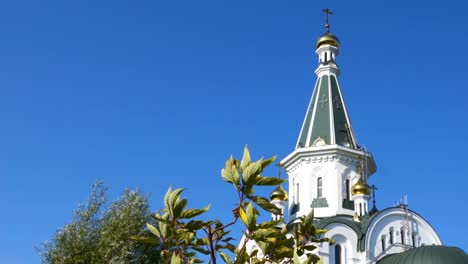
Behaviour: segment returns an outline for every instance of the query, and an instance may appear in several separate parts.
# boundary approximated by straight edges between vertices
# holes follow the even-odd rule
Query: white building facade
[[[376,165],[372,156],[369,152],[358,145],[338,80],[340,70],[336,61],[339,54],[339,39],[329,32],[327,22],[327,32],[319,38],[316,44],[316,53],[318,57],[318,66],[316,70],[317,79],[299,136],[295,150],[279,163],[286,171],[288,175],[289,192],[287,198],[288,209],[285,213],[291,224],[295,218],[308,214],[313,209],[319,229],[330,230],[323,235],[336,241],[333,246],[323,242],[317,250],[322,263],[340,264],[361,263],[379,263],[385,256],[406,251],[410,249],[428,245],[441,245],[441,241],[436,232],[426,220],[403,205],[389,208],[379,211],[370,204],[372,187],[368,185],[368,180],[376,171]]]

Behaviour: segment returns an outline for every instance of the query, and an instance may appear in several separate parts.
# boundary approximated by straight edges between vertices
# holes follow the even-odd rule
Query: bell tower
[[[373,156],[358,145],[350,120],[338,80],[340,70],[336,61],[339,54],[340,43],[337,37],[330,32],[329,17],[332,14],[329,9],[325,9],[326,17],[326,32],[316,41],[316,53],[318,57],[318,66],[315,72],[317,79],[298,139],[295,150],[282,160],[279,164],[287,171],[289,178],[289,199],[288,206],[290,219],[307,214],[313,209],[317,218],[328,217],[342,214],[351,215],[364,210],[357,209],[355,205],[364,206],[363,200],[368,200],[368,194],[362,197],[362,192],[353,191],[356,184],[367,185],[367,178],[377,171]]]

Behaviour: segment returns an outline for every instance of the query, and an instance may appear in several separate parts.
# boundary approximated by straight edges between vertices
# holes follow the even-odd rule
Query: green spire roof
[[[357,149],[357,144],[347,112],[339,85],[335,74],[329,72],[319,76],[305,117],[296,148],[300,148],[317,146],[335,144]]]

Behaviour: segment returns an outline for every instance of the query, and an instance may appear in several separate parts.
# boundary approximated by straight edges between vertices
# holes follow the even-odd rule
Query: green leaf
[[[281,214],[281,209],[277,207],[273,204],[267,199],[263,197],[258,196],[254,196],[252,197],[251,197],[254,202],[264,210],[270,212],[274,214]]]
[[[240,178],[238,170],[238,161],[233,159],[232,156],[226,161],[226,165],[221,171],[222,179],[228,183],[232,183],[237,190],[241,189],[240,188]]]
[[[195,246],[191,248],[196,251],[205,255],[211,254],[210,253],[210,251],[198,246]]]
[[[154,226],[148,223],[147,222],[147,227],[149,231],[155,235],[155,236],[159,238],[160,236],[161,238],[161,235],[158,229]]]
[[[244,148],[244,152],[243,157],[241,161],[240,167],[242,172],[251,164],[251,159],[249,151],[247,145]]]
[[[242,177],[243,175],[244,184],[247,185],[252,185],[262,170],[262,165],[261,167],[262,161],[263,160],[259,160],[247,166],[247,167],[243,172]]]
[[[180,194],[185,190],[182,188],[180,188],[173,191],[171,187],[170,186],[165,196],[164,201],[166,208],[166,210],[170,213],[172,217],[175,217],[174,211],[176,206],[176,204],[179,200],[180,198]]]
[[[176,252],[173,252],[171,260],[171,264],[182,264],[182,262],[179,256],[177,256]]]
[[[172,187],[170,186],[167,191],[164,198],[164,204],[166,208],[169,208],[169,199],[172,192]]]
[[[228,255],[225,253],[221,251],[219,251],[219,253],[225,263],[232,264],[232,262]]]
[[[247,263],[247,262],[249,258],[248,254],[246,252],[245,245],[242,249],[237,252],[234,264],[243,264]]]
[[[268,159],[262,161],[262,170],[266,167],[270,165],[270,164],[276,160],[277,156],[276,155]]]
[[[263,186],[273,186],[281,184],[285,182],[285,181],[286,180],[275,177],[261,177],[263,176],[259,177],[258,178],[255,183],[256,185]]]
[[[191,220],[184,225],[183,226],[187,229],[191,231],[196,231],[201,229],[206,224],[202,221],[196,220]]]
[[[228,167],[230,168],[223,168],[221,171],[222,179],[227,182],[232,183],[234,183],[233,171],[232,168]]]
[[[311,244],[303,246],[303,249],[310,251],[312,251],[316,249],[317,247],[314,245]]]
[[[248,221],[246,213],[241,206],[239,209],[239,216],[246,227],[247,225],[248,227]]]
[[[251,202],[250,202],[247,207],[246,210],[247,224],[247,228],[248,226],[249,231],[253,231],[255,229],[256,225],[256,214],[253,206]]]
[[[183,211],[187,204],[187,200],[185,199],[179,200],[181,199],[177,199],[175,202],[173,210],[173,218],[176,219],[180,218],[181,216],[182,211]]]
[[[270,229],[259,229],[255,231],[255,237],[261,238],[260,239],[265,241],[266,238],[272,238],[277,236],[278,232],[273,228],[268,228]]]
[[[294,264],[301,264],[299,257],[296,250],[294,250],[293,257]]]
[[[130,240],[132,240],[152,245],[157,246],[160,244],[160,240],[155,238],[144,237],[140,236],[129,236]]]
[[[319,230],[316,230],[316,234],[318,235],[323,234],[329,231],[327,230],[321,229],[317,229]]]
[[[209,210],[210,206],[210,204],[202,209],[188,209],[181,214],[180,218],[185,219],[189,219],[197,216],[202,214],[208,210]]]
[[[168,235],[168,226],[167,224],[163,222],[159,222],[159,227],[160,233],[162,238],[166,238]]]
[[[314,209],[312,209],[308,215],[306,217],[304,221],[304,225],[309,226],[313,226],[314,222],[313,224],[314,214]]]

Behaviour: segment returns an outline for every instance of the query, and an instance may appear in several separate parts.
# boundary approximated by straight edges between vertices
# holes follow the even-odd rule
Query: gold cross
[[[326,12],[326,24],[325,26],[326,28],[328,34],[329,32],[330,27],[329,22],[329,15],[332,15],[333,14],[330,9],[327,8],[322,10],[325,14]]]

